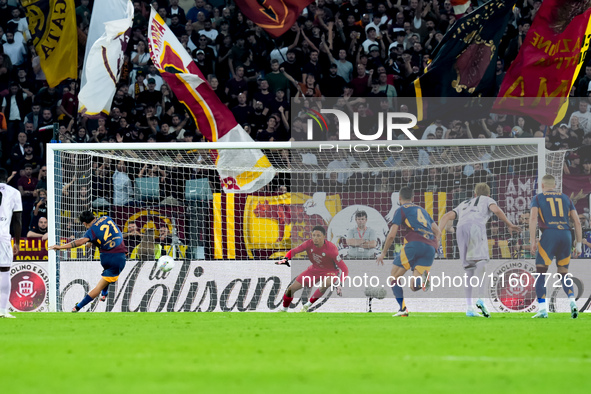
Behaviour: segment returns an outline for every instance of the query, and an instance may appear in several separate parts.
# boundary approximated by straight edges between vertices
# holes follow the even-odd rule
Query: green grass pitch
[[[589,393],[591,364],[591,314],[583,314],[573,321],[568,314],[551,314],[549,319],[532,320],[529,314],[494,314],[491,319],[467,318],[459,313],[416,313],[407,318],[394,318],[389,314],[267,313],[19,313],[16,319],[0,319],[0,372],[2,393],[271,393],[414,393],[466,392],[491,393],[543,393],[548,392]]]

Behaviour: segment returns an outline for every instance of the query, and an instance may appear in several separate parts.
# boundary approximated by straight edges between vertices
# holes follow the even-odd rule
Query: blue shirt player
[[[413,204],[414,192],[410,187],[402,187],[399,193],[400,208],[395,212],[390,230],[385,242],[382,252],[377,258],[378,264],[383,265],[383,261],[391,245],[394,241],[399,228],[406,231],[404,236],[405,242],[399,255],[395,258],[389,279],[395,297],[400,306],[400,310],[393,316],[409,316],[404,300],[402,287],[398,283],[398,278],[404,275],[409,268],[413,270],[410,289],[415,292],[420,289],[427,290],[429,283],[429,271],[432,265],[441,234],[440,229],[427,212],[423,208]]]
[[[536,268],[539,275],[536,279],[535,285],[539,306],[538,312],[532,318],[548,318],[546,302],[546,285],[547,276],[543,276],[555,257],[558,267],[557,271],[561,278],[563,288],[569,299],[572,318],[578,318],[578,310],[576,305],[572,279],[567,276],[573,242],[569,218],[574,222],[576,242],[576,256],[580,255],[582,251],[582,228],[575,208],[568,196],[555,190],[555,177],[546,174],[542,179],[542,192],[532,199],[529,227],[530,235],[530,249],[532,254],[536,254]],[[536,243],[536,224],[538,224],[542,234],[540,241]]]
[[[80,214],[79,219],[81,223],[85,226],[87,230],[83,237],[63,245],[54,245],[49,248],[51,250],[59,250],[75,248],[90,242],[100,250],[100,258],[101,264],[104,270],[96,287],[90,291],[82,300],[73,307],[72,312],[77,312],[89,303],[101,293],[100,301],[104,301],[108,293],[108,288],[110,284],[116,282],[126,263],[126,249],[123,240],[122,233],[111,217],[107,216],[103,216],[97,219],[91,211],[85,211]]]

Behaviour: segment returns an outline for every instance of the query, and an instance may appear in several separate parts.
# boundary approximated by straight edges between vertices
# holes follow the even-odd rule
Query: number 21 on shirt
[[[119,234],[119,232],[117,228],[114,223],[110,220],[107,223],[100,226],[100,230],[105,232],[103,238],[105,242],[109,241],[111,235],[109,227],[112,227],[113,231],[113,234]]]

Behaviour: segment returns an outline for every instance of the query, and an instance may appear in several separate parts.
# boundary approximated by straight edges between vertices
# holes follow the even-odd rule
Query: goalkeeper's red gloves
[[[289,261],[287,257],[283,257],[283,258],[275,263],[277,265],[285,265],[289,267],[290,267],[290,265]]]

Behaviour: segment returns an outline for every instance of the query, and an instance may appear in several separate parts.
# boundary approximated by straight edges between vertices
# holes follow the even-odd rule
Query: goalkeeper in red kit
[[[305,271],[301,273],[291,285],[287,289],[283,297],[283,306],[280,312],[287,312],[288,308],[292,302],[294,293],[305,287],[313,287],[317,282],[321,283],[310,299],[302,308],[300,312],[307,312],[314,302],[320,298],[332,283],[332,278],[341,275],[339,283],[343,283],[344,279],[348,276],[348,267],[340,257],[336,246],[331,242],[326,240],[326,230],[321,226],[315,226],[312,231],[312,238],[299,246],[289,251],[284,258],[276,263],[289,265],[289,260],[294,256],[306,250],[308,258],[312,264]]]

